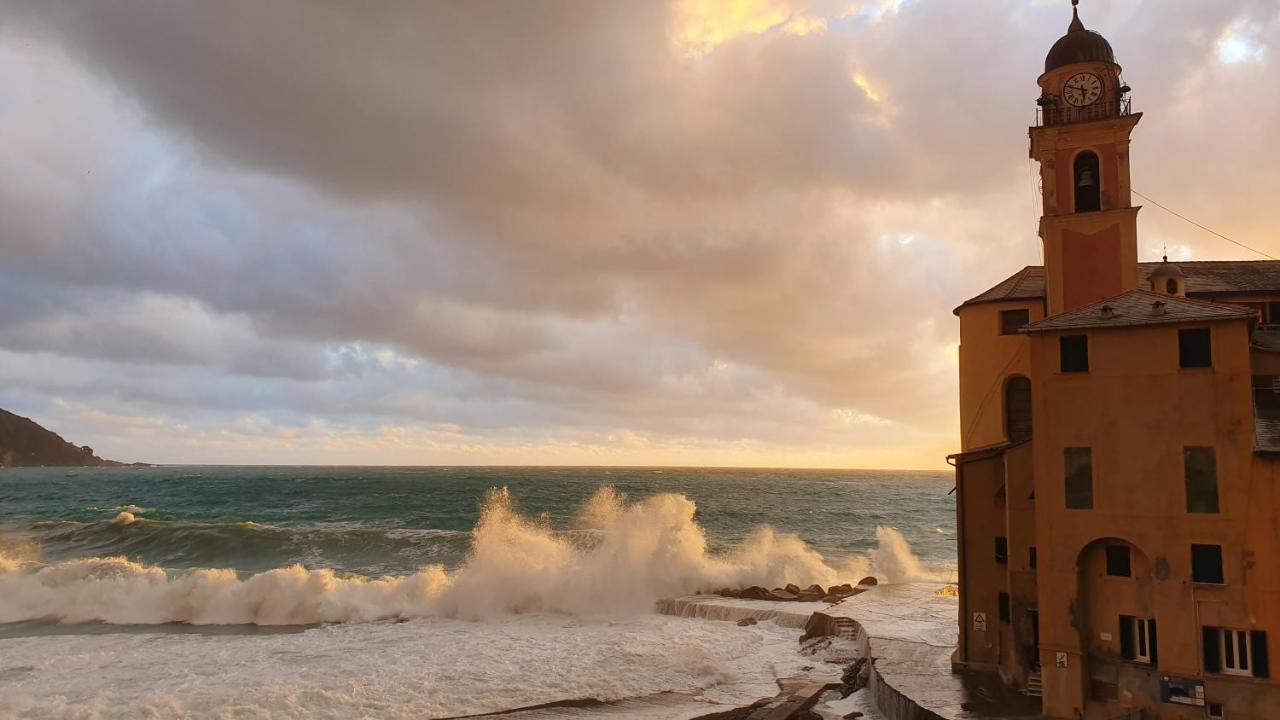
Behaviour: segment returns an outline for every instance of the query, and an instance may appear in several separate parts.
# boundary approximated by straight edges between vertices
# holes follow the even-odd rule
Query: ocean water
[[[655,615],[657,600],[727,586],[854,582],[871,573],[888,582],[954,577],[954,507],[947,473],[581,468],[321,468],[185,467],[0,470],[0,717],[450,717],[580,698],[614,701],[674,692],[714,710],[773,694],[776,680],[821,663],[797,653],[797,632],[767,622],[745,629],[729,623]]]

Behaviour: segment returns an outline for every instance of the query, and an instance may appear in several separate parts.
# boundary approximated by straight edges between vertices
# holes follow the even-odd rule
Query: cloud
[[[1039,64],[1068,19],[1061,6],[1012,0],[989,3],[685,0],[669,3],[362,3],[331,1],[87,4],[56,1],[5,4],[0,44],[0,212],[7,219],[0,282],[0,346],[11,360],[1,401],[57,416],[49,397],[74,397],[106,412],[210,429],[179,458],[201,459],[201,444],[245,415],[299,430],[263,440],[262,459],[289,455],[312,427],[459,429],[438,442],[493,449],[509,442],[549,448],[573,440],[622,459],[706,456],[789,463],[939,465],[955,436],[954,305],[1038,257],[1035,186],[1025,146]],[[1149,116],[1135,140],[1135,185],[1244,237],[1271,223],[1277,181],[1261,158],[1276,152],[1277,99],[1244,90],[1269,76],[1280,22],[1276,2],[1099,4],[1085,20],[1109,35]],[[1201,257],[1229,253],[1178,224],[1144,211],[1144,240],[1185,244]],[[1251,48],[1248,62],[1221,62],[1222,44],[1236,37]],[[96,425],[83,440],[110,455]],[[384,450],[370,447],[361,462],[379,462]],[[455,456],[424,449],[420,462]]]

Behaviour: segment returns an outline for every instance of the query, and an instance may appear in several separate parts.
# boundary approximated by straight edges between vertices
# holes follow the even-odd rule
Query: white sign
[[[1055,664],[1057,668],[1068,668],[1067,653],[1063,652],[1056,652],[1055,657]]]
[[[1112,640],[1112,634],[1108,632],[1101,632],[1100,635],[1100,640],[1108,642]]]
[[[987,620],[986,613],[980,612],[973,612],[973,620],[974,630],[980,632],[985,632],[987,627]]]

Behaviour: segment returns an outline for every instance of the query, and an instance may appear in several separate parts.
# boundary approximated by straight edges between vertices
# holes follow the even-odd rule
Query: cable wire
[[[1176,217],[1202,230],[1242,248],[1272,260],[1280,260],[1279,258],[1235,240],[1227,236],[1201,224],[1171,209],[1149,197],[1137,191],[1130,189],[1134,194]]]

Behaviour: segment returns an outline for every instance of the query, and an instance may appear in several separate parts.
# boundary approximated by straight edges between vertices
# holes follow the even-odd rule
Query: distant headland
[[[59,435],[41,426],[30,419],[0,409],[0,467],[119,467],[127,464],[98,457],[90,446],[78,446],[65,440]],[[133,463],[138,466],[145,463]]]

